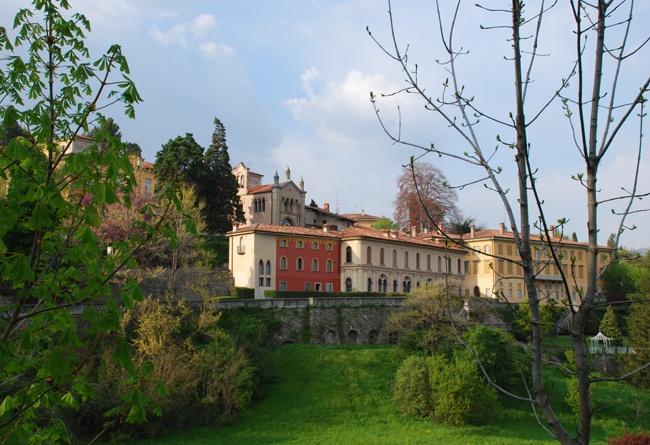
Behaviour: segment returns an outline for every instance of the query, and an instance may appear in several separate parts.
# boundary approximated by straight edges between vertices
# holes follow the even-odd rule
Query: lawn
[[[399,413],[391,404],[391,391],[392,379],[399,360],[397,349],[393,347],[300,345],[286,345],[274,352],[273,366],[277,381],[269,387],[263,399],[255,403],[230,424],[217,427],[207,427],[172,433],[162,438],[140,441],[136,445],[302,444],[438,444],[554,444],[535,422],[533,415],[525,405],[510,401],[503,401],[504,408],[494,415],[493,421],[488,425],[477,427],[449,427],[424,419],[410,418]],[[607,437],[625,430],[650,429],[650,394],[637,391],[627,385],[607,383],[597,387],[595,393],[601,401],[594,422],[594,443],[605,443]],[[549,380],[552,393],[561,400],[568,383],[558,375]],[[571,416],[566,406],[558,401],[559,411],[568,423]]]

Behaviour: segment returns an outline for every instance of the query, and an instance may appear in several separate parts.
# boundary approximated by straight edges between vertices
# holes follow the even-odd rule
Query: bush
[[[635,303],[631,305],[627,325],[628,326],[630,347],[634,350],[634,354],[627,354],[627,367],[630,372],[650,361],[650,331],[650,302],[645,301]],[[646,389],[650,388],[650,369],[647,368],[631,376],[631,381],[636,385]]]
[[[608,439],[608,445],[650,445],[650,436],[647,432],[629,433],[629,432],[622,435]]]
[[[428,364],[426,358],[421,356],[411,355],[406,358],[397,371],[395,378],[393,394],[393,399],[398,408],[404,413],[409,415],[425,417],[431,415],[433,411],[431,395],[431,387],[429,381],[429,373],[427,368]]]
[[[468,330],[465,336],[468,345],[476,355],[490,379],[505,388],[511,389],[517,387],[521,380],[521,376],[529,374],[529,370],[525,363],[525,356],[516,345],[512,336],[507,332],[501,329],[481,325],[477,325]]]
[[[395,293],[369,292],[338,292],[308,291],[290,291],[266,290],[264,293],[265,297],[270,298],[320,298],[343,297],[382,297],[403,296],[403,294]]]
[[[233,287],[231,292],[233,297],[241,299],[254,299],[255,297],[255,290],[252,288],[244,287],[240,287],[234,286],[236,287]]]
[[[434,401],[434,417],[439,421],[453,425],[468,424],[479,424],[487,421],[496,415],[498,407],[497,395],[494,390],[485,383],[478,374],[475,361],[465,354],[457,353],[452,360],[445,364],[443,358],[439,357],[434,360],[429,368],[432,397]]]

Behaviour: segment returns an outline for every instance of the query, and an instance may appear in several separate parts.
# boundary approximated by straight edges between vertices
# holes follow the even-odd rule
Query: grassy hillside
[[[353,347],[310,345],[290,345],[280,348],[274,355],[273,367],[278,381],[270,386],[263,400],[256,403],[231,424],[219,427],[201,428],[172,434],[163,438],[138,442],[138,445],[297,444],[303,445],[314,444],[421,444],[442,443],[446,445],[463,444],[553,444],[537,424],[526,406],[508,402],[490,425],[478,427],[449,427],[433,423],[429,420],[409,418],[396,411],[391,402],[391,383],[399,360],[396,349],[391,347]],[[605,443],[605,438],[627,429],[650,428],[650,394],[636,391],[625,385],[607,384],[598,387],[597,396],[604,400],[598,408],[594,426],[595,443]],[[567,382],[559,377],[550,382],[557,397],[562,399]],[[562,404],[565,420],[571,419],[568,409]]]

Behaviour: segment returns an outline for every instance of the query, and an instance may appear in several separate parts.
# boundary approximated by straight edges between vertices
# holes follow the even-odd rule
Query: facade
[[[522,268],[513,262],[519,260],[518,253],[512,232],[506,230],[505,224],[501,223],[499,229],[474,230],[459,236],[468,249],[464,259],[464,267],[466,271],[463,295],[470,296],[505,299],[509,302],[524,302],[527,298]],[[538,236],[532,235],[532,252],[537,273],[538,291],[543,303],[553,300],[557,302],[570,298],[573,303],[579,304],[579,294],[587,285],[587,260],[588,244],[556,237],[552,241],[561,260],[563,274],[569,278],[571,295],[567,295],[559,270],[552,260],[548,247]],[[601,246],[598,258],[598,269],[602,270],[611,260],[612,248]],[[426,237],[430,239],[440,238],[440,234],[432,233]],[[490,255],[495,255],[502,258],[495,258]],[[599,291],[602,295],[602,286]]]
[[[264,298],[264,291],[271,289],[293,291],[309,290],[328,292],[353,291],[388,292],[406,293],[423,285],[444,284],[446,279],[458,290],[462,289],[464,272],[463,265],[464,249],[451,248],[435,241],[427,241],[393,231],[381,231],[355,226],[339,231],[327,225],[320,229],[258,224],[240,228],[229,233],[229,266],[237,286],[254,288],[256,298]]]
[[[352,213],[342,214],[341,216],[351,220],[358,225],[363,227],[372,228],[372,225],[376,223],[382,217],[367,214],[362,211],[361,213]]]
[[[310,227],[322,227],[326,225],[334,227],[338,230],[342,230],[355,224],[353,220],[341,215],[331,212],[329,203],[325,202],[322,209],[313,201],[307,206],[305,206],[305,226]]]

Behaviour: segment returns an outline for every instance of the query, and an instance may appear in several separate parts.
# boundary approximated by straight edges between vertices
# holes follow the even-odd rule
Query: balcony
[[[241,245],[237,247],[237,254],[242,255],[244,255],[246,250],[245,248],[246,247]]]

